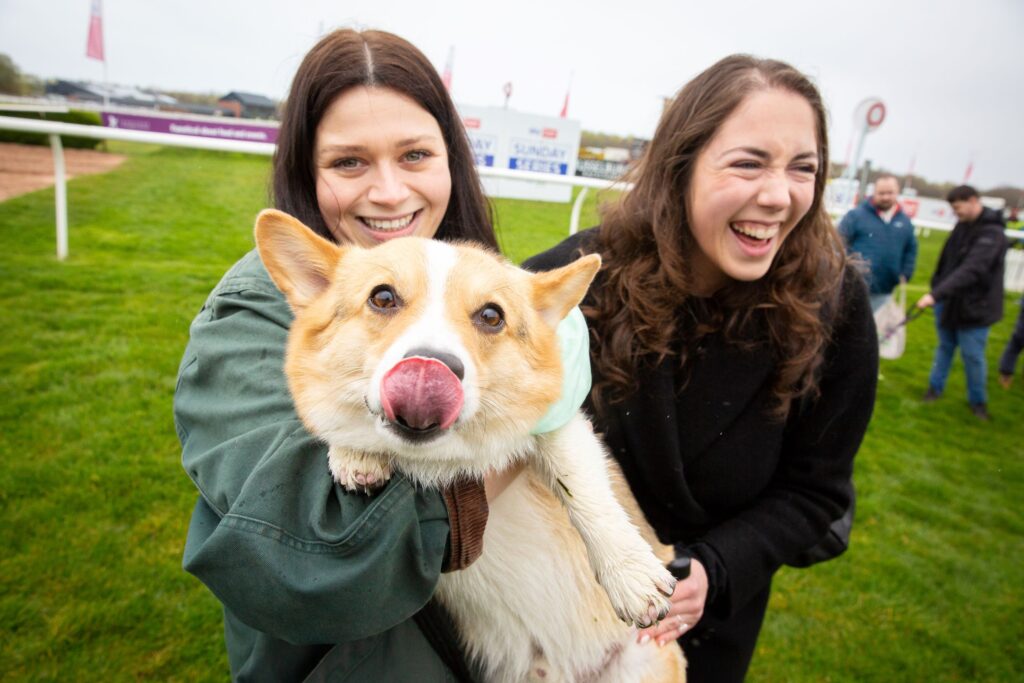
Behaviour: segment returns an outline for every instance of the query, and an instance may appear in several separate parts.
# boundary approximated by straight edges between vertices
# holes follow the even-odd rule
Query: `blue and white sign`
[[[478,166],[503,168],[564,176],[575,175],[580,139],[580,125],[578,121],[549,116],[540,116],[497,107],[478,107],[460,104],[459,108]],[[572,187],[537,182],[483,177],[483,185],[488,196],[562,202],[571,201]]]
[[[475,136],[470,136],[470,142],[472,147],[476,165],[486,167],[493,167],[498,143],[498,137],[491,135],[479,135]]]
[[[570,152],[569,147],[563,144],[558,144],[544,140],[512,139],[508,167],[510,169],[562,175],[566,175],[568,171],[568,159]]]

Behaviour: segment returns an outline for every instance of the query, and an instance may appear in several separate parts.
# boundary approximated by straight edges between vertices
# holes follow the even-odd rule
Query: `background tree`
[[[19,95],[23,95],[23,79],[20,71],[11,58],[7,54],[0,53],[0,93]]]

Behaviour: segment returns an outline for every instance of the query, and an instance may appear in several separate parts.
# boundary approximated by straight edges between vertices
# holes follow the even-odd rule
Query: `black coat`
[[[945,328],[985,327],[993,325],[1003,317],[1005,253],[1008,245],[1004,230],[1005,226],[1001,213],[986,206],[974,222],[958,222],[944,245],[935,271],[931,279],[931,294],[935,300],[943,303],[941,323]]]
[[[710,585],[707,607],[710,613],[727,619],[768,586],[775,570],[818,542],[850,503],[853,459],[862,440],[873,409],[878,370],[877,337],[864,281],[851,267],[847,273],[820,384],[821,398],[794,404],[787,419],[772,418],[774,361],[767,343],[746,352],[715,335],[708,338],[681,391],[677,392],[678,359],[669,359],[653,369],[639,371],[640,390],[595,417],[595,423],[624,472],[643,511],[663,542],[686,545],[706,567]],[[591,243],[588,230],[525,262],[528,269],[547,270],[573,261]]]

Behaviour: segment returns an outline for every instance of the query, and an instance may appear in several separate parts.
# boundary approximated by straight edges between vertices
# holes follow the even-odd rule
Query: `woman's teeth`
[[[766,240],[772,238],[778,233],[778,226],[766,226],[757,224],[745,223],[731,223],[730,227],[737,232],[749,237],[760,240]]]
[[[361,220],[367,224],[371,228],[375,230],[386,231],[393,231],[402,229],[406,227],[412,222],[416,214],[415,212],[403,217],[395,219],[380,220],[362,216]]]

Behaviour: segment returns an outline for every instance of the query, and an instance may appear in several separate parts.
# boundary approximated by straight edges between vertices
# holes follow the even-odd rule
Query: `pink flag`
[[[102,28],[102,13],[101,0],[92,0],[87,46],[86,56],[100,61],[104,61],[103,35]]]
[[[571,72],[568,83],[564,101],[560,114],[559,113],[560,118],[567,118],[568,114],[569,101],[573,78],[573,74]]]
[[[452,73],[454,57],[454,46],[451,46],[449,52],[442,77],[443,83],[447,91],[451,92],[452,82]]]

